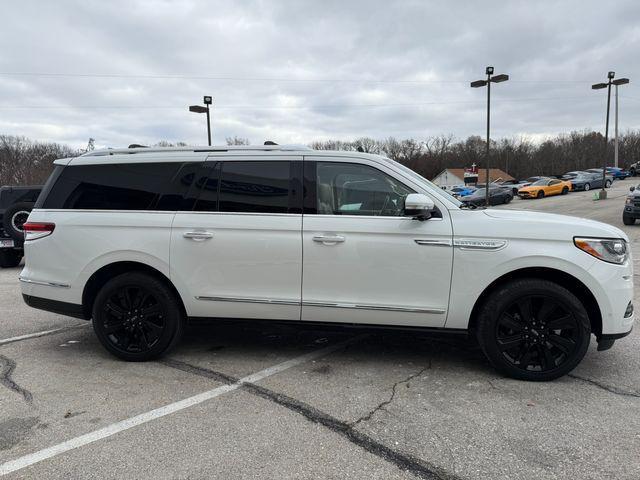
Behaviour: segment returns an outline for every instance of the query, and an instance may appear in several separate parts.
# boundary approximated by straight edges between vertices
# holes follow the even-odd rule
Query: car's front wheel
[[[591,190],[590,189],[590,184],[588,183],[587,182],[584,186],[584,190],[587,191]]]
[[[553,380],[566,374],[576,367],[586,353],[590,339],[590,324],[588,314],[579,299],[572,293],[558,284],[545,280],[532,278],[517,280],[501,285],[492,293],[481,309],[477,323],[477,338],[482,349],[492,365],[504,374],[517,379],[536,381]]]
[[[605,184],[605,188],[610,188],[612,182],[610,180],[606,180]]]
[[[181,306],[173,291],[157,278],[142,272],[132,272],[120,275],[107,282],[97,294],[93,307],[93,324],[94,330],[101,344],[112,354],[127,361],[145,361],[159,357],[173,347],[179,340],[183,331],[184,319]]]
[[[536,197],[538,198],[542,198],[546,195],[545,194],[543,190],[541,190],[537,193]]]

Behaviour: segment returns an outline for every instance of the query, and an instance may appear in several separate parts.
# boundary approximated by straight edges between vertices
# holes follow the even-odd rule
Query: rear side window
[[[222,212],[289,213],[289,204],[292,163],[287,161],[240,161],[236,162],[223,162],[221,167],[219,184],[218,209]]]
[[[43,203],[42,208],[53,209],[133,210],[150,210],[161,204],[160,200],[166,201],[166,210],[175,210],[178,202],[177,198],[189,189],[193,176],[183,168],[183,163],[128,163],[126,164],[115,164],[68,166],[64,168]],[[178,174],[184,170],[184,175]]]

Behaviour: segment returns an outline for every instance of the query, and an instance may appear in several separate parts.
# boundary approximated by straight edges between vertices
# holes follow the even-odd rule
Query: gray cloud
[[[238,135],[259,143],[268,138],[284,143],[364,136],[422,137],[449,132],[459,137],[483,133],[485,90],[469,89],[468,81],[481,77],[487,63],[510,75],[511,81],[494,87],[493,135],[537,137],[587,128],[603,129],[605,93],[590,91],[590,83],[603,81],[609,68],[633,80],[621,90],[621,128],[640,128],[640,94],[637,53],[640,42],[640,3],[623,0],[610,5],[593,1],[432,2],[418,1],[245,1],[241,2],[183,1],[48,1],[4,2],[4,6],[0,74],[0,132],[81,145],[91,136],[102,146],[121,146],[132,142],[151,143],[163,140],[205,143],[204,117],[187,112],[187,105],[199,102],[203,94],[214,95],[214,142],[223,143],[226,136]],[[124,75],[111,77],[5,75],[9,73],[95,74]]]

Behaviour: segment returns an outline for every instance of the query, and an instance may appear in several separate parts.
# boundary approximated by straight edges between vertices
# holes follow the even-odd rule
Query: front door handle
[[[340,235],[317,235],[313,237],[313,241],[319,243],[326,245],[333,245],[345,242],[345,237]]]
[[[184,238],[190,239],[196,241],[204,241],[213,238],[213,234],[212,232],[204,231],[191,231],[189,232],[185,232],[183,235]]]

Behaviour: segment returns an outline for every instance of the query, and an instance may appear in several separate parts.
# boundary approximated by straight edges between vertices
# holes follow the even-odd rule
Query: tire
[[[632,167],[629,170],[630,176],[635,177],[636,175],[636,169]]]
[[[564,187],[562,190],[561,194],[564,195],[568,194],[569,193],[569,189],[568,187]]]
[[[586,183],[584,186],[584,191],[589,191],[591,187],[589,183]]]
[[[26,221],[32,209],[34,204],[29,202],[19,202],[10,206],[4,211],[2,223],[5,232],[15,240],[22,242],[24,239],[24,233],[22,229],[22,226]]]
[[[588,349],[591,331],[589,317],[583,305],[575,295],[563,287],[551,281],[532,278],[516,280],[499,286],[489,297],[480,310],[476,333],[479,344],[489,361],[498,371],[512,378],[531,381],[549,381],[567,374],[579,364]]]
[[[509,195],[506,195],[504,199],[504,204],[509,204],[513,197]]]
[[[623,218],[623,224],[626,225],[634,225],[636,220],[635,217],[630,216],[623,213],[622,220]]]
[[[545,194],[542,190],[537,193],[536,198],[541,199],[539,198],[544,198]]]
[[[107,282],[97,294],[93,307],[93,328],[100,342],[106,350],[118,358],[128,361],[146,361],[160,357],[176,345],[182,336],[185,321],[182,307],[174,292],[159,279],[142,272],[130,272],[118,276]],[[146,318],[142,312],[148,311]]]
[[[0,251],[0,268],[13,268],[19,265],[22,258],[22,254],[20,251],[12,249],[5,249]]]
[[[611,183],[613,183],[609,180],[606,180],[605,184],[605,188],[609,188],[611,187]]]

